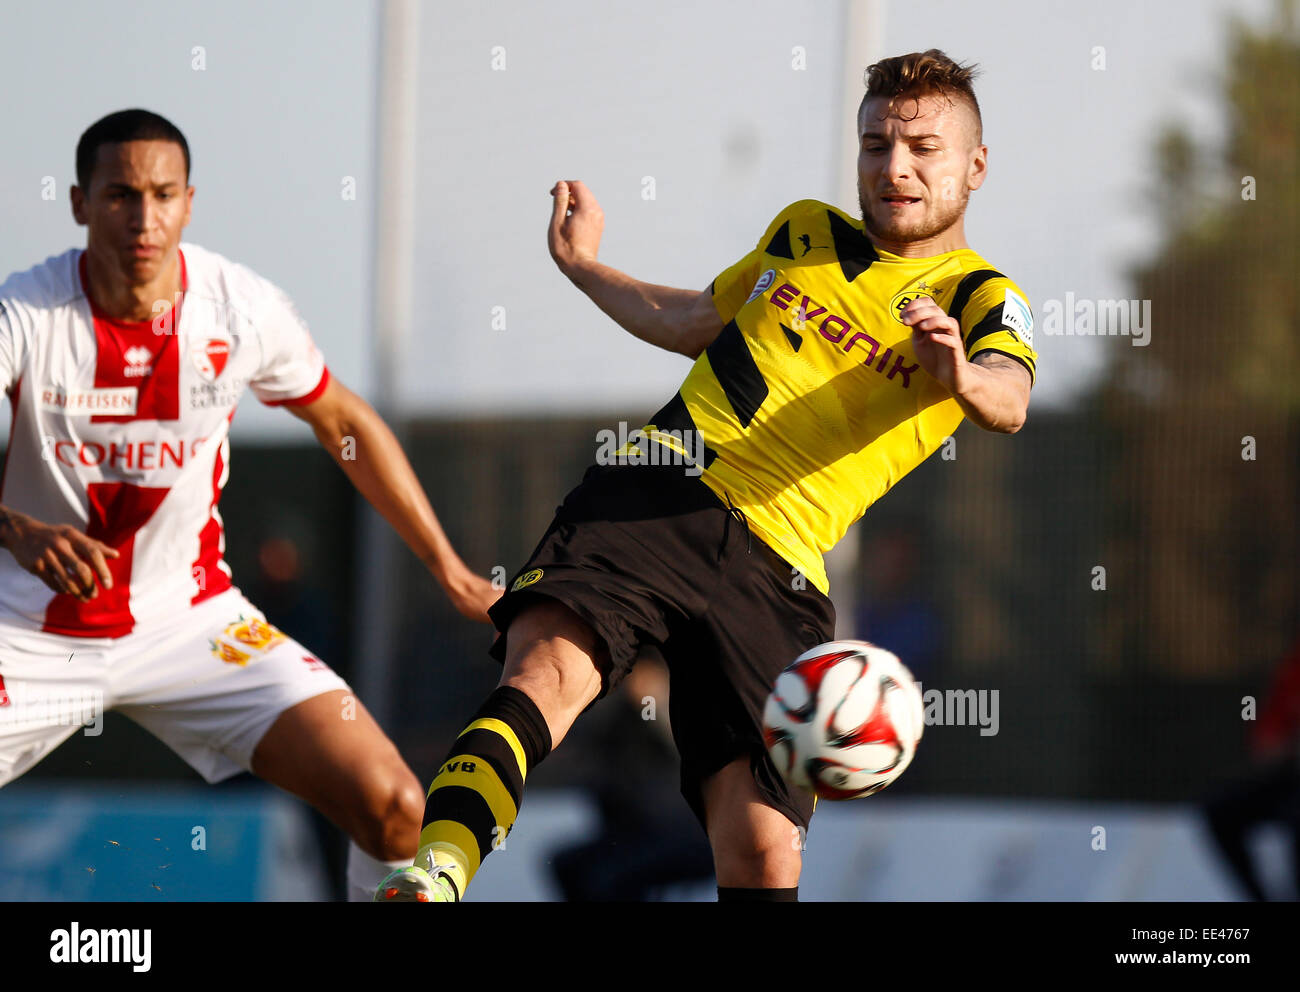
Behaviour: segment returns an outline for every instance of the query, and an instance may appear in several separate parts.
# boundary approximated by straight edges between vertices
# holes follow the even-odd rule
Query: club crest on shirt
[[[212,383],[220,376],[227,363],[231,349],[228,341],[217,338],[210,338],[196,342],[191,346],[190,355],[195,368],[205,381]]]
[[[902,323],[901,315],[908,305],[918,298],[923,297],[929,297],[934,300],[936,289],[922,280],[914,286],[910,287],[895,295],[890,301],[890,314],[896,322]]]

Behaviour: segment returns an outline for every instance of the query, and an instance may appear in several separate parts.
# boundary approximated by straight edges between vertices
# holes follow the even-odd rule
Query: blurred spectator
[[[335,643],[329,609],[323,593],[304,579],[303,554],[297,541],[281,533],[266,536],[259,544],[257,554],[258,574],[247,594],[258,604],[271,624],[285,631],[313,652],[325,650]]]
[[[1277,822],[1288,832],[1291,845],[1293,891],[1290,900],[1300,899],[1300,641],[1280,665],[1253,727],[1249,742],[1256,769],[1247,779],[1206,803],[1205,812],[1217,848],[1251,899],[1262,901],[1269,899],[1247,845],[1250,833],[1261,823]]]
[[[599,758],[592,789],[600,814],[600,834],[593,840],[556,851],[551,867],[567,901],[651,901],[661,898],[667,886],[713,879],[713,858],[705,833],[680,794],[677,757],[668,725],[668,671],[657,651],[647,647],[617,692],[582,719],[597,724],[591,739]]]
[[[941,619],[926,586],[917,579],[922,550],[912,528],[898,527],[872,535],[863,548],[862,590],[855,619],[858,636],[898,655],[919,682],[934,679],[943,645]]]

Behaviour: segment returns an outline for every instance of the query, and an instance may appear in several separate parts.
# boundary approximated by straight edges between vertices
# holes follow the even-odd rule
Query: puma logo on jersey
[[[812,250],[823,249],[827,249],[831,246],[815,245],[811,244],[810,235],[806,234],[799,235],[799,239],[804,249],[800,256],[801,258]]]

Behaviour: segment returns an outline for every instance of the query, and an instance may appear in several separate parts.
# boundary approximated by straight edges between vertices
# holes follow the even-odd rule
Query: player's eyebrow
[[[137,192],[143,189],[150,188],[157,190],[162,190],[175,189],[181,185],[172,179],[161,183],[156,183],[151,186],[148,184],[139,187],[125,182],[111,182],[107,184],[107,190],[119,191]]]
[[[937,139],[942,140],[942,135],[935,133],[925,133],[927,134],[909,135],[902,135],[903,140],[912,141]],[[887,136],[882,132],[874,131],[868,131],[862,133],[861,137],[864,139],[869,138],[882,139]]]

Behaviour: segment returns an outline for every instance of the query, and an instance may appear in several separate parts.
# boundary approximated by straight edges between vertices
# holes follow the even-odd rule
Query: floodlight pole
[[[412,288],[415,215],[419,0],[382,0],[377,58],[376,133],[371,319],[374,363],[374,405],[401,441],[406,433],[400,390],[401,369],[409,344],[413,309]],[[354,689],[380,724],[391,717],[392,688],[396,672],[396,634],[401,624],[398,538],[386,521],[363,499],[358,529],[358,585],[353,629]]]
[[[836,164],[836,203],[855,217],[858,213],[857,179],[858,137],[856,123],[857,110],[864,92],[863,74],[866,67],[883,55],[883,36],[886,0],[844,0],[839,112],[834,121],[834,146],[840,150]],[[853,526],[847,535],[825,557],[827,573],[837,606],[836,638],[857,637],[856,616],[858,602],[861,534]]]

